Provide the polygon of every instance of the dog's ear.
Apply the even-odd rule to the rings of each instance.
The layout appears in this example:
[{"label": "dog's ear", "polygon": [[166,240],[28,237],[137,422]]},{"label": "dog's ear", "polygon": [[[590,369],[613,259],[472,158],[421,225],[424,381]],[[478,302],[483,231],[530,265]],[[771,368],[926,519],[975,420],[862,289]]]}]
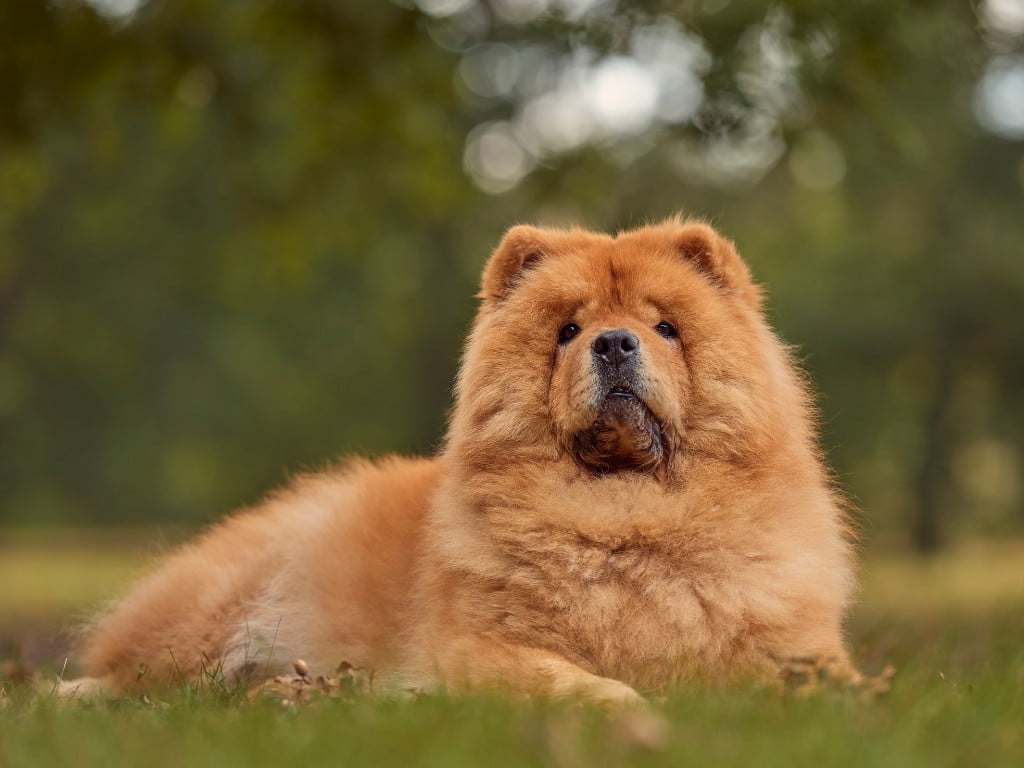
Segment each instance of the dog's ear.
[{"label": "dog's ear", "polygon": [[550,245],[544,231],[530,226],[518,225],[509,229],[491,256],[483,272],[481,290],[479,297],[489,301],[500,302],[509,295],[526,272],[539,264],[550,253]]},{"label": "dog's ear", "polygon": [[677,252],[696,270],[717,287],[726,291],[747,296],[756,304],[760,304],[760,290],[753,282],[748,267],[738,253],[732,241],[718,233],[713,227],[702,223],[686,223],[681,225],[673,236],[673,244]]}]

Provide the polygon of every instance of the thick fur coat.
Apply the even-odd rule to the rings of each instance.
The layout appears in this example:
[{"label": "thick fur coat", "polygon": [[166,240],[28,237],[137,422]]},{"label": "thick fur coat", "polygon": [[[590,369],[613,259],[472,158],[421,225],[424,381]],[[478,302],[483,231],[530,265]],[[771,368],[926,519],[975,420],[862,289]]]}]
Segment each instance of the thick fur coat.
[{"label": "thick fur coat", "polygon": [[844,647],[841,625],[854,582],[854,562],[844,513],[821,458],[807,388],[787,350],[766,324],[760,292],[732,243],[706,224],[674,220],[611,236],[579,230],[550,230],[521,226],[510,229],[484,269],[480,307],[467,343],[445,448],[437,458],[358,461],[300,479],[256,508],[239,512],[172,555],[94,622],[86,635],[81,658],[89,679],[68,685],[120,692],[195,676],[214,664],[226,674],[274,673],[300,656],[321,669],[343,661],[373,669],[400,687],[503,688],[544,696],[575,695],[610,704],[634,701],[644,692],[692,681],[711,684],[744,678],[774,680],[791,657],[820,659],[841,677],[857,678]]}]

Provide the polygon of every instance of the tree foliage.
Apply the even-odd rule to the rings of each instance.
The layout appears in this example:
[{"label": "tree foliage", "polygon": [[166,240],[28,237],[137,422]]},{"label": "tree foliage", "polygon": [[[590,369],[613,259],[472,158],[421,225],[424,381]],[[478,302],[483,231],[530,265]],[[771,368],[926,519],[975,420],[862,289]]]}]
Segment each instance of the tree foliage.
[{"label": "tree foliage", "polygon": [[709,217],[733,236],[770,292],[772,314],[821,389],[826,444],[872,535],[910,535],[922,549],[966,530],[1003,530],[1022,521],[1024,226],[1022,136],[992,133],[982,92],[993,67],[1019,67],[1022,28],[963,6],[910,2],[638,2],[421,0],[418,5],[348,0],[151,0],[142,4],[56,0],[0,6],[0,514],[6,522],[205,521],[298,471],[345,452],[430,451],[438,445],[480,264],[504,228],[515,221],[576,222],[612,230],[681,210]]}]

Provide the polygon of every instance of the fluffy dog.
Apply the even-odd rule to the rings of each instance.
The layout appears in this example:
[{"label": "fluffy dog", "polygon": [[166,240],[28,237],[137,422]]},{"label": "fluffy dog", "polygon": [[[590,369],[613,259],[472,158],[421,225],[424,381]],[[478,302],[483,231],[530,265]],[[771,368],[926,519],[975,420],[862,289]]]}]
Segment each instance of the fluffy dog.
[{"label": "fluffy dog", "polygon": [[299,656],[324,669],[347,660],[406,686],[443,687],[453,691],[496,686],[542,696],[579,696],[610,705],[639,700],[640,693],[690,681],[715,684],[743,678],[776,679],[790,657],[822,659],[838,675],[856,679],[842,638],[842,620],[855,579],[848,526],[819,451],[808,391],[787,350],[765,322],[761,292],[731,242],[705,224],[675,220],[611,236],[584,231],[513,227],[483,270],[480,308],[467,341],[445,448],[437,458],[350,462],[333,470],[301,478],[256,508],[239,512],[169,557],[92,625],[81,654],[90,680],[67,684],[122,693],[144,685],[197,677],[206,664],[239,675],[257,665],[269,675]]}]

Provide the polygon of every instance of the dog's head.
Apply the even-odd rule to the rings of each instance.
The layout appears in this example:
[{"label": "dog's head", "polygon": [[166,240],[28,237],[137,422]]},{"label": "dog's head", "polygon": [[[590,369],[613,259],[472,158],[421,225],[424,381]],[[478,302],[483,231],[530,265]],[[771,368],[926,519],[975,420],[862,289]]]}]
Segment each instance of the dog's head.
[{"label": "dog's head", "polygon": [[504,453],[570,460],[596,474],[628,471],[657,474],[689,451],[730,458],[755,449],[772,420],[771,383],[787,371],[783,350],[762,320],[760,292],[732,243],[705,224],[673,221],[612,236],[578,230],[550,230],[518,225],[507,233],[483,271],[482,304],[467,346],[451,434],[467,450],[499,458]]}]

